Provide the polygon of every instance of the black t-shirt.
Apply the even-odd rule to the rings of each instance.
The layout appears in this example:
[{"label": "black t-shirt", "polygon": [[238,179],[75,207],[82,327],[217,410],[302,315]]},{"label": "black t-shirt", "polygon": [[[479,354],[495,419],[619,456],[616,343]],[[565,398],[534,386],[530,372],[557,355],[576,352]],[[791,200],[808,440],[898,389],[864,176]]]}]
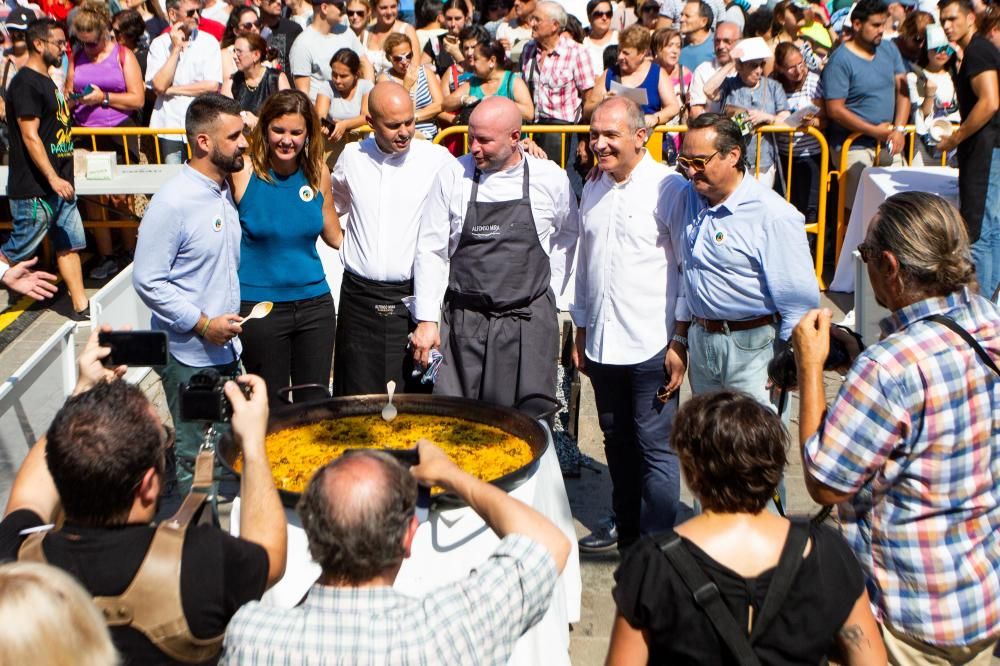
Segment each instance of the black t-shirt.
[{"label": "black t-shirt", "polygon": [[14,199],[20,199],[53,195],[53,191],[46,178],[33,162],[25,147],[19,124],[15,119],[32,118],[39,119],[38,133],[53,168],[58,176],[73,183],[73,153],[74,145],[70,135],[71,121],[69,108],[62,94],[50,78],[25,66],[16,73],[6,93],[6,103],[10,141],[10,164],[7,197]]},{"label": "black t-shirt", "polygon": [[443,75],[455,62],[451,55],[447,52],[444,46],[444,40],[448,33],[436,36],[433,40],[428,40],[423,50],[428,56],[432,58],[435,70],[439,77]]},{"label": "black t-shirt", "polygon": [[[231,617],[244,604],[261,598],[265,590],[269,564],[266,552],[260,545],[235,538],[212,526],[193,526],[188,531],[184,544],[181,569],[181,592],[182,606],[191,632],[198,638],[211,638],[223,633]],[[145,525],[131,525],[114,528],[93,528],[65,525],[62,530],[48,535],[43,542],[44,554],[49,563],[71,573],[93,596],[114,596],[124,592],[134,577],[151,543],[156,528]],[[157,649],[142,633],[127,627],[111,627],[111,637],[126,664],[149,665],[177,663]],[[0,523],[0,561],[16,559],[18,550],[25,537],[19,535],[22,530],[44,524],[43,520],[31,510],[20,510],[12,513]]]},{"label": "black t-shirt", "polygon": [[[810,531],[813,546],[800,568],[779,613],[754,645],[756,654],[764,664],[818,664],[833,649],[837,632],[843,625],[864,588],[864,581],[860,566],[846,543],[836,532],[824,526],[811,526]],[[651,638],[649,664],[737,664],[736,660],[715,631],[707,616],[696,605],[689,590],[652,538],[644,537],[628,551],[615,574],[616,584],[613,593],[618,609],[633,627],[646,630]],[[682,537],[684,545],[711,580],[717,584],[727,607],[740,627],[747,627],[750,605],[756,618],[761,609],[775,569],[767,570],[755,579],[746,579],[717,562],[690,541]]]},{"label": "black t-shirt", "polygon": [[[301,26],[297,23],[282,17],[274,28],[271,28],[266,39],[268,46],[277,50],[280,57],[282,71],[286,72],[290,76],[290,69],[289,56],[292,45],[294,41],[303,30]],[[269,30],[264,27],[263,30]]]},{"label": "black t-shirt", "polygon": [[[976,33],[972,38],[964,53],[961,66],[955,77],[955,85],[961,118],[964,122],[979,99],[972,87],[972,79],[981,73],[992,70],[1000,73],[1000,53],[990,40]],[[1000,114],[994,114],[993,118],[974,135],[965,139],[961,144],[981,143],[989,147],[1000,147]]]}]

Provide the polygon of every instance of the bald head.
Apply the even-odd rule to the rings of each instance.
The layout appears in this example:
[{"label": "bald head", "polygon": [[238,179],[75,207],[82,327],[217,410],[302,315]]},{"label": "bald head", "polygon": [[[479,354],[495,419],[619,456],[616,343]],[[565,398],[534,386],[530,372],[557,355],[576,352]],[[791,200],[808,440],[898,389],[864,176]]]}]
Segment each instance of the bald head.
[{"label": "bald head", "polygon": [[384,81],[376,84],[369,94],[367,121],[374,131],[376,142],[384,152],[395,153],[405,152],[408,148],[415,131],[415,111],[414,102],[404,87],[394,81]]},{"label": "bald head", "polygon": [[475,160],[477,167],[485,172],[495,171],[515,165],[520,156],[517,152],[521,127],[521,114],[514,102],[506,98],[493,95],[480,102],[471,115],[469,127],[469,150]]},{"label": "bald head", "polygon": [[320,564],[327,579],[348,584],[362,584],[398,567],[407,553],[405,538],[413,520],[416,497],[416,481],[407,469],[386,453],[365,451],[341,457],[319,470],[310,482],[297,508],[308,539],[311,556]]}]

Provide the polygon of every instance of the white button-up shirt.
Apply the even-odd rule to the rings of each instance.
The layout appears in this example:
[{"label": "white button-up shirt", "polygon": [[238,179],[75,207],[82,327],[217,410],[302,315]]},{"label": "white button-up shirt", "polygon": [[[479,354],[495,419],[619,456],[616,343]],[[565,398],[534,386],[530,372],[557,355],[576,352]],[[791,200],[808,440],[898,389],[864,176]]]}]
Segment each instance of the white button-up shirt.
[{"label": "white button-up shirt", "polygon": [[628,365],[646,361],[666,347],[672,334],[681,278],[671,241],[669,225],[664,213],[664,203],[682,194],[685,180],[668,167],[655,161],[646,153],[624,182],[618,183],[606,172],[595,182],[588,182],[583,191],[580,208],[580,234],[575,282],[575,299],[570,311],[576,325],[587,329],[586,354],[589,359],[603,364]]},{"label": "white button-up shirt", "polygon": [[[211,34],[198,30],[190,45],[181,53],[176,67],[172,85],[186,85],[203,81],[213,81],[222,84],[222,62],[219,42]],[[149,126],[153,128],[184,128],[186,111],[195,97],[188,95],[164,95],[157,96],[152,113]],[[155,37],[149,48],[145,81],[148,87],[168,60],[172,46],[170,32]],[[181,136],[169,135],[162,138],[169,140],[182,140]]]},{"label": "white button-up shirt", "polygon": [[[477,201],[502,202],[521,199],[525,158],[529,161],[529,199],[540,244],[550,258],[551,286],[561,308],[563,300],[560,296],[571,279],[578,231],[578,206],[565,170],[550,160],[538,159],[522,154],[522,159],[511,168],[481,175]],[[416,306],[416,318],[421,321],[438,321],[449,275],[448,263],[460,240],[472,188],[475,165],[472,155],[465,155],[440,172],[432,188],[421,224],[414,267]]]},{"label": "white button-up shirt", "polygon": [[348,144],[336,163],[332,176],[332,191],[336,209],[345,228],[345,238],[340,252],[346,271],[366,279],[387,282],[403,282],[411,279],[421,217],[434,180],[431,176],[455,161],[448,150],[429,141],[414,140],[405,153],[386,153],[379,148],[373,136],[359,143]]}]

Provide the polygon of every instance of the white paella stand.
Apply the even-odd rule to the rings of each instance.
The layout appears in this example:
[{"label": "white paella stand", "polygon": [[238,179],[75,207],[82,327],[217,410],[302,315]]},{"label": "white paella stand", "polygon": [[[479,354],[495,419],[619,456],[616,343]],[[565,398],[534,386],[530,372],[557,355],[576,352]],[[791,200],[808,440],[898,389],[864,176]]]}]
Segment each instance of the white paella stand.
[{"label": "white paella stand", "polygon": [[[557,583],[549,609],[539,623],[521,637],[508,664],[519,666],[569,666],[569,624],[579,622],[582,585],[576,537],[573,520],[554,445],[550,439],[546,451],[540,459],[536,472],[509,494],[536,509],[560,527],[572,544],[572,551],[566,566]],[[404,562],[394,586],[401,593],[417,596],[462,578],[487,559],[499,543],[499,539],[470,508],[455,508],[442,511],[433,510],[428,520],[419,526],[413,543],[411,557]],[[285,576],[262,598],[262,603],[287,608],[296,606],[320,574],[320,567],[310,558],[304,531],[296,513],[286,509],[288,524],[288,554]],[[238,498],[234,502],[231,518],[231,532],[238,535],[240,506]]]}]

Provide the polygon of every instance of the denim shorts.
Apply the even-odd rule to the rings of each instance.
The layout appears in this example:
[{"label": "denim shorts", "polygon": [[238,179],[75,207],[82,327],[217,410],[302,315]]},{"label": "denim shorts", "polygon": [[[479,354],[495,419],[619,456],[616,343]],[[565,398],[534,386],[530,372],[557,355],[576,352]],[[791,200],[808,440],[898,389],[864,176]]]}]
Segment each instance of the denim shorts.
[{"label": "denim shorts", "polygon": [[0,250],[13,264],[31,258],[47,234],[51,236],[54,249],[57,253],[85,249],[86,243],[82,220],[77,207],[77,198],[67,201],[55,194],[49,196],[21,199],[9,199],[10,208],[13,221],[13,231]]}]

